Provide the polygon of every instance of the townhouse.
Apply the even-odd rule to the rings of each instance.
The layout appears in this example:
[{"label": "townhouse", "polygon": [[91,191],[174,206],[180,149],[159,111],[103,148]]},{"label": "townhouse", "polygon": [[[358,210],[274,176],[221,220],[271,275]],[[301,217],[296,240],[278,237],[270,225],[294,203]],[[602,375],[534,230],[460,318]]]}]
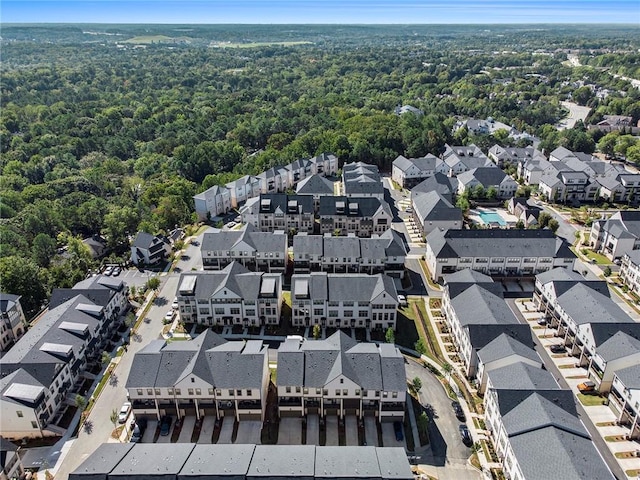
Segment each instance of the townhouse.
[{"label": "townhouse", "polygon": [[631,252],[640,249],[640,211],[627,210],[623,210],[615,213],[608,218],[594,221],[592,225],[589,239],[590,245],[594,250],[612,259],[618,259]]},{"label": "townhouse", "polygon": [[546,160],[546,157],[542,153],[532,146],[522,148],[514,147],[502,147],[496,144],[488,150],[488,157],[496,163],[501,168],[509,165],[518,167],[520,165],[525,163],[529,160]]},{"label": "townhouse", "polygon": [[428,235],[425,257],[432,279],[437,282],[444,274],[453,273],[458,270],[469,268],[491,275],[508,276],[529,276],[560,266],[572,269],[576,257],[565,240],[555,236],[550,230],[508,230],[496,229],[462,230],[447,229],[449,230],[434,230]]},{"label": "townhouse", "polygon": [[323,272],[313,272],[309,274],[293,274],[291,281],[292,322],[294,326],[308,326],[319,325],[323,328],[327,327],[338,328],[395,329],[398,302],[396,286],[392,278],[382,274],[371,275],[365,274],[330,274]]},{"label": "townhouse", "polygon": [[436,171],[436,165],[442,161],[429,153],[424,157],[408,159],[401,155],[396,158],[392,164],[392,180],[403,188],[411,188],[428,178],[432,177]]},{"label": "townhouse", "polygon": [[298,234],[293,237],[294,273],[308,273],[321,270],[330,273],[366,273],[370,274],[385,273],[391,276],[404,278],[404,263],[407,252],[404,242],[396,230],[388,229],[385,233],[367,238],[360,238],[351,233],[345,237],[336,237],[329,234],[322,236],[312,236],[305,234]]},{"label": "townhouse", "polygon": [[[596,389],[601,393],[606,393],[610,391],[616,371],[640,365],[640,327],[636,322],[625,324],[617,324],[615,329],[601,328],[597,323],[590,326],[601,335],[594,335],[595,341],[602,340],[596,344],[588,365],[589,378],[596,384]],[[584,361],[585,354],[580,357]],[[585,347],[584,352],[589,351]]]},{"label": "townhouse", "polygon": [[103,307],[106,319],[110,321],[114,321],[120,316],[126,313],[130,306],[128,298],[129,289],[123,281],[116,277],[112,277],[101,275],[96,275],[83,280],[75,284],[73,288],[69,289],[62,288],[53,290],[50,300],[49,308],[54,308],[78,295],[83,295],[94,303]]},{"label": "townhouse", "polygon": [[445,151],[441,156],[443,162],[438,165],[436,171],[452,177],[475,168],[482,167],[491,167],[496,168],[495,164],[485,156],[483,152],[475,145],[465,146],[452,146],[445,144]]},{"label": "townhouse", "polygon": [[290,478],[311,479],[346,478],[368,480],[414,480],[413,474],[404,449],[400,447],[343,446],[338,447],[306,445],[200,444],[185,443],[171,444],[131,444],[103,443],[74,471],[70,473],[69,480],[143,480],[153,477],[160,477],[166,480],[282,480]]},{"label": "townhouse", "polygon": [[538,225],[538,219],[542,209],[536,206],[529,205],[529,199],[524,197],[513,197],[508,201],[507,210],[519,219],[517,220],[522,222],[525,228],[527,228]]},{"label": "townhouse", "polygon": [[315,211],[317,211],[319,207],[319,199],[323,196],[333,196],[335,192],[335,183],[325,177],[318,174],[315,174],[299,182],[296,188],[296,195],[309,195],[313,197]]},{"label": "townhouse", "polygon": [[458,180],[454,177],[450,177],[445,174],[437,171],[433,176],[423,181],[411,189],[411,201],[413,202],[421,195],[431,193],[432,191],[438,193],[451,202],[452,202],[453,196],[457,191],[458,187]]},{"label": "townhouse", "polygon": [[137,234],[131,246],[131,262],[136,265],[154,265],[165,259],[171,253],[171,245],[169,240],[165,237],[161,235],[154,235],[141,231]]},{"label": "townhouse", "polygon": [[260,271],[281,273],[285,271],[288,262],[287,245],[287,235],[284,231],[260,232],[252,225],[245,225],[242,229],[230,231],[209,231],[204,233],[200,249],[204,270],[221,270],[231,263],[236,261],[252,271]]},{"label": "townhouse", "polygon": [[251,198],[258,196],[261,192],[261,180],[254,176],[246,175],[232,182],[227,183],[224,187],[228,190],[232,209],[233,208],[238,208],[240,204]]},{"label": "townhouse", "polygon": [[204,416],[231,417],[238,421],[248,419],[265,421],[266,402],[270,373],[268,367],[268,348],[261,340],[227,341],[209,329],[190,341],[167,343],[163,340],[155,340],[135,354],[125,385],[135,416],[155,416],[158,420],[164,415],[176,416],[179,420],[186,415],[194,415],[199,419]]},{"label": "townhouse", "polygon": [[393,216],[389,204],[385,201],[375,197],[357,197],[335,196],[333,197],[320,197],[318,213],[320,224],[320,234],[327,233],[341,235],[353,233],[360,237],[368,237],[374,234],[381,234],[391,227]]},{"label": "townhouse", "polygon": [[256,176],[260,183],[260,192],[263,194],[278,193],[283,192],[292,187],[290,172],[289,168],[281,166],[275,166],[261,173]]},{"label": "townhouse", "polygon": [[636,440],[640,438],[640,422],[638,416],[640,412],[640,365],[636,364],[628,367],[617,370],[614,374],[611,389],[608,397],[610,409],[617,415],[619,424],[629,428],[629,438]]},{"label": "townhouse", "polygon": [[403,356],[393,344],[358,343],[340,330],[324,340],[288,339],[278,349],[278,375],[277,380],[278,408],[280,416],[304,416],[317,413],[321,418],[333,415],[343,418],[347,415],[353,415],[359,418],[374,416],[381,421],[403,421],[406,403],[406,375]]},{"label": "townhouse", "polygon": [[622,258],[620,270],[619,274],[625,285],[631,290],[635,292],[640,291],[640,250],[633,250],[633,251],[625,253]]},{"label": "townhouse", "polygon": [[523,163],[518,163],[517,168],[517,178],[523,180],[526,185],[538,185],[543,174],[555,171],[553,164],[547,160],[542,158],[535,159],[528,159]]},{"label": "townhouse", "polygon": [[427,236],[433,231],[437,229],[461,229],[463,225],[463,215],[462,210],[454,206],[451,201],[451,195],[441,194],[436,191],[432,191],[413,196],[412,194],[412,216],[423,236]]},{"label": "townhouse", "polygon": [[199,221],[209,220],[216,217],[226,214],[232,207],[230,190],[225,187],[215,185],[204,191],[193,196],[195,206],[195,210]]},{"label": "townhouse", "polygon": [[7,293],[0,292],[0,352],[4,352],[12,345],[22,337],[26,330],[27,326],[27,321],[20,302],[20,296]]},{"label": "townhouse", "polygon": [[596,177],[596,182],[599,188],[599,197],[605,201],[613,203],[624,203],[637,205],[640,199],[640,174],[623,171],[612,171],[605,175]]},{"label": "townhouse", "polygon": [[288,195],[283,193],[264,194],[248,200],[240,210],[243,223],[253,225],[258,231],[267,232],[281,231],[290,232],[304,232],[313,233],[315,228],[314,201],[312,195]]},{"label": "townhouse", "polygon": [[470,194],[479,187],[483,187],[485,194],[489,194],[494,189],[496,199],[508,199],[514,196],[518,187],[517,182],[499,168],[491,167],[478,167],[467,171],[463,172],[458,175],[458,194],[462,195],[466,193]]},{"label": "townhouse", "polygon": [[41,437],[64,434],[64,429],[54,424],[64,413],[66,405],[74,403],[69,398],[77,383],[81,381],[88,362],[96,361],[117,326],[116,322],[106,316],[104,306],[93,302],[81,293],[49,309],[0,360],[0,369],[2,373],[0,380],[0,430],[5,438]]},{"label": "townhouse", "polygon": [[0,437],[0,480],[12,480],[24,478],[25,471],[19,452],[18,453],[19,447],[2,437]]},{"label": "townhouse", "polygon": [[246,327],[268,325],[278,325],[280,321],[282,298],[282,274],[274,273],[252,272],[237,262],[233,262],[220,271],[191,272],[181,274],[177,291],[178,306],[181,320],[187,323],[195,323],[208,326],[221,325],[240,325]]},{"label": "townhouse", "polygon": [[376,198],[383,202],[384,196],[384,188],[377,165],[366,164],[362,162],[344,163],[342,170],[342,192],[344,196],[361,198],[366,197]]},{"label": "townhouse", "polygon": [[549,478],[580,479],[586,478],[609,479],[614,478],[592,441],[576,410],[575,400],[571,391],[552,388],[548,389],[544,388],[522,389],[493,389],[485,396],[487,427],[492,433],[497,455],[502,461],[506,478],[516,480]]},{"label": "townhouse", "polygon": [[325,152],[309,159],[311,163],[312,169],[312,173],[327,176],[333,176],[337,175],[338,169],[338,158],[334,154]]}]

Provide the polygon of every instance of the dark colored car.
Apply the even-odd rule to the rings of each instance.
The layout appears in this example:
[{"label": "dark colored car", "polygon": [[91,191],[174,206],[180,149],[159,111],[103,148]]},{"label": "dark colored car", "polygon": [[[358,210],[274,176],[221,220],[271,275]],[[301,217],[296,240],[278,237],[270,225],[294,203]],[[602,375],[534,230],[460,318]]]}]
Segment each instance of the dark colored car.
[{"label": "dark colored car", "polygon": [[199,246],[200,245],[198,241],[196,240],[192,240],[191,243],[191,245],[195,246]]},{"label": "dark colored car", "polygon": [[463,410],[461,407],[460,403],[456,401],[454,401],[453,403],[452,401],[452,406],[457,419],[461,421],[465,421],[465,415]]},{"label": "dark colored car", "polygon": [[459,430],[461,438],[461,439],[464,445],[470,447],[473,443],[473,441],[469,431],[466,425],[462,424],[459,426]]},{"label": "dark colored car", "polygon": [[393,423],[393,424],[395,436],[397,441],[402,441],[404,437],[403,436],[402,426],[401,422],[396,422]]},{"label": "dark colored car", "polygon": [[170,416],[163,416],[160,423],[160,434],[161,436],[165,436],[169,435],[171,429],[172,419]]},{"label": "dark colored car", "polygon": [[563,353],[566,351],[566,347],[564,345],[560,344],[554,344],[550,346],[550,351],[553,353]]}]

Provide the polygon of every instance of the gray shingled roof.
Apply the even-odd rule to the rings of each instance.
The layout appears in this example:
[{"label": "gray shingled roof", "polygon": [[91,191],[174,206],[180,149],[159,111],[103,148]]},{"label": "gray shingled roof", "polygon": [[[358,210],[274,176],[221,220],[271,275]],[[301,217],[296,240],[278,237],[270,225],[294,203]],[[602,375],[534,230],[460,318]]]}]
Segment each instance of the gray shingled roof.
[{"label": "gray shingled roof", "polygon": [[358,237],[352,236],[332,236],[328,237],[323,237],[323,249],[325,257],[347,257],[358,258],[360,255],[360,241]]},{"label": "gray shingled roof", "polygon": [[434,171],[436,163],[438,159],[431,154],[427,154],[425,157],[415,158],[411,158],[409,159],[401,155],[396,158],[393,162],[393,166],[398,168],[403,171],[405,171],[415,165],[420,171]]},{"label": "gray shingled roof", "polygon": [[313,255],[323,255],[323,237],[318,235],[309,235],[305,232],[294,235],[293,240],[293,250],[296,255],[306,254]]},{"label": "gray shingled roof", "polygon": [[296,188],[296,194],[315,195],[334,195],[334,183],[323,176],[315,174],[308,177],[299,182]]},{"label": "gray shingled roof", "polygon": [[83,463],[71,473],[69,475],[68,480],[107,480],[109,474],[122,460],[136,444],[132,443],[103,443],[89,456],[85,459]]},{"label": "gray shingled roof", "polygon": [[206,480],[204,479],[223,477],[230,480],[232,479],[243,480],[251,462],[254,454],[255,446],[251,444],[220,444],[216,445],[204,444],[196,444],[178,475],[177,480],[190,479]]},{"label": "gray shingled roof", "polygon": [[[499,168],[493,167],[478,167],[462,173],[457,177],[459,182],[464,185],[466,185],[475,180],[485,187],[499,185],[508,178],[507,174]],[[515,185],[515,181],[512,181]]]},{"label": "gray shingled roof", "polygon": [[174,478],[182,468],[194,448],[195,444],[189,443],[173,443],[163,444],[159,443],[153,444],[137,443],[125,456],[112,471],[109,476],[110,479],[127,479],[135,476],[135,480],[156,480],[160,478]]},{"label": "gray shingled roof", "polygon": [[517,319],[502,297],[496,295],[480,285],[475,284],[471,286],[451,300],[451,304],[461,325],[464,326],[472,324],[514,324],[519,323]]},{"label": "gray shingled roof", "polygon": [[516,340],[521,344],[533,350],[535,345],[532,334],[531,328],[526,324],[473,324],[466,327],[470,344],[475,350],[479,350],[486,346],[501,335],[505,335]]},{"label": "gray shingled roof", "polygon": [[506,256],[575,258],[575,254],[569,250],[567,242],[557,236],[550,230],[489,229],[461,230],[450,229],[442,231],[437,229],[428,234],[427,241],[438,258],[483,257],[502,257]]},{"label": "gray shingled roof", "polygon": [[412,201],[415,212],[422,224],[429,221],[462,221],[463,214],[461,210],[453,205],[447,198],[436,192],[429,192],[415,197]]},{"label": "gray shingled roof", "polygon": [[546,480],[558,478],[565,480],[577,480],[592,479],[605,480],[614,478],[590,439],[550,426],[545,428],[521,434],[510,439],[510,443],[524,477],[528,480]]},{"label": "gray shingled roof", "polygon": [[633,355],[640,353],[640,340],[631,336],[624,332],[618,331],[609,339],[596,348],[596,352],[601,358],[607,362]]},{"label": "gray shingled roof", "polygon": [[501,334],[477,352],[478,358],[485,364],[501,359],[509,357],[514,355],[534,361],[542,365],[542,360],[531,346],[525,345],[517,340],[505,334]]},{"label": "gray shingled roof", "polygon": [[411,197],[412,201],[420,195],[434,191],[442,195],[450,201],[453,199],[451,197],[453,192],[457,191],[458,182],[456,177],[449,177],[442,173],[436,172],[433,176],[423,181],[411,189]]},{"label": "gray shingled roof", "polygon": [[291,477],[300,478],[313,478],[315,470],[315,447],[312,445],[291,445],[284,448],[277,445],[256,445],[250,465],[247,474],[247,478],[261,477],[274,478],[287,478]]},{"label": "gray shingled roof", "polygon": [[560,267],[556,267],[556,268],[540,273],[536,275],[536,280],[543,284],[553,281],[583,281],[584,279],[580,274],[572,270],[566,268]]},{"label": "gray shingled roof", "polygon": [[521,362],[517,362],[506,366],[493,369],[488,371],[488,376],[494,389],[518,389],[527,390],[546,389],[551,390],[560,388],[557,383],[552,374],[546,370]]},{"label": "gray shingled roof", "polygon": [[583,283],[576,283],[556,298],[556,302],[573,320],[578,325],[589,323],[628,323],[633,321],[612,299],[594,290]]},{"label": "gray shingled roof", "polygon": [[[471,269],[467,268],[455,272],[451,274],[444,275],[445,284],[462,282],[463,283],[493,283],[493,279],[489,276],[478,271]],[[561,270],[566,270],[563,268],[558,268]]]},{"label": "gray shingled roof", "polygon": [[[336,216],[338,215],[348,217],[372,217],[380,210],[386,212],[388,216],[392,216],[390,208],[388,203],[375,197],[357,197],[335,196],[320,196],[318,214],[321,216]],[[349,204],[358,204],[358,209],[356,213],[350,213]],[[337,203],[342,203],[345,208],[344,213],[337,213]]]},{"label": "gray shingled roof", "polygon": [[244,243],[254,250],[260,252],[282,252],[286,251],[287,237],[286,233],[266,232],[262,232],[256,231],[254,226],[246,225],[241,230],[209,232],[204,233],[201,245],[200,252],[234,250],[235,246],[240,243]]},{"label": "gray shingled roof", "polygon": [[619,378],[626,388],[640,390],[640,365],[634,365],[629,367],[618,370],[614,374]]},{"label": "gray shingled roof", "polygon": [[369,479],[381,477],[379,464],[377,460],[376,447],[358,447],[343,446],[339,447],[325,447],[321,449],[316,449],[315,462],[315,468],[316,478],[346,478],[350,479],[363,478]]},{"label": "gray shingled roof", "polygon": [[414,477],[410,467],[406,461],[406,451],[401,447],[376,447],[376,453],[382,479],[387,480],[413,479]]}]

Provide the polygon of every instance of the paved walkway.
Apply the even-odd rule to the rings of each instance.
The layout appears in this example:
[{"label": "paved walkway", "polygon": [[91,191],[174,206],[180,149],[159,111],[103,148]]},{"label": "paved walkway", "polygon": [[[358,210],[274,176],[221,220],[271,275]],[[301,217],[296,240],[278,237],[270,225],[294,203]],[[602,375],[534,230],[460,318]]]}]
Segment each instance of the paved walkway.
[{"label": "paved walkway", "polygon": [[377,425],[375,417],[371,416],[365,416],[364,420],[365,424],[365,441],[368,446],[379,446],[378,439],[378,434]]},{"label": "paved walkway", "polygon": [[282,417],[280,420],[278,438],[278,445],[300,445],[302,442],[302,417]]}]

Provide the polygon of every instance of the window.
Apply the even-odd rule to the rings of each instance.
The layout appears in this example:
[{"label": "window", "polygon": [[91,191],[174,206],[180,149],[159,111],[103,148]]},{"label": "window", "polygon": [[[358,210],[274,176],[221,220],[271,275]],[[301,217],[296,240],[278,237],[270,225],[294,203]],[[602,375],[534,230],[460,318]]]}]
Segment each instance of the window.
[{"label": "window", "polygon": [[323,389],[323,395],[326,395],[324,396],[328,395],[328,389]]},{"label": "window", "polygon": [[305,395],[309,393],[308,388],[304,388],[303,390],[303,394],[305,394]]},{"label": "window", "polygon": [[153,389],[149,388],[147,390],[147,395],[151,396],[152,394],[153,396]]},{"label": "window", "polygon": [[155,388],[154,391],[156,396],[158,396],[162,393],[161,392],[159,388]]},{"label": "window", "polygon": [[286,393],[291,393],[291,387],[289,386],[288,385],[285,389]]},{"label": "window", "polygon": [[181,389],[177,388],[175,390],[175,394],[177,395],[181,395]]},{"label": "window", "polygon": [[380,397],[380,391],[376,391],[375,393],[375,397]]},{"label": "window", "polygon": [[317,309],[317,308],[313,310],[315,316],[319,316],[323,315],[323,309]]},{"label": "window", "polygon": [[240,309],[238,308],[231,308],[230,311],[231,314],[234,315],[239,315],[240,313]]},{"label": "window", "polygon": [[340,396],[340,389],[336,389],[335,391],[335,395],[338,396]]},{"label": "window", "polygon": [[296,387],[296,393],[300,393],[301,391],[301,387]]},{"label": "window", "polygon": [[344,317],[353,317],[353,311],[351,310],[345,310],[344,313]]},{"label": "window", "polygon": [[196,395],[201,395],[201,390],[200,388],[196,388],[195,391]]},{"label": "window", "polygon": [[392,392],[392,398],[398,398],[398,392]]},{"label": "window", "polygon": [[194,389],[192,388],[188,388],[188,395],[192,396],[194,393]]},{"label": "window", "polygon": [[32,428],[38,428],[38,425],[36,421],[31,421]]},{"label": "window", "polygon": [[173,388],[168,388],[167,390],[169,395],[173,395],[174,393],[174,392]]},{"label": "window", "polygon": [[208,390],[208,394],[210,395],[214,395],[214,388],[209,388]]},{"label": "window", "polygon": [[368,396],[368,392],[369,391],[365,390],[363,391],[363,395],[361,396],[366,397]]},{"label": "window", "polygon": [[217,397],[218,396],[221,396],[221,389],[216,389],[215,393]]},{"label": "window", "polygon": [[320,388],[316,388],[316,395],[320,395],[321,394],[321,390]]},{"label": "window", "polygon": [[142,396],[143,394],[143,389],[137,389],[136,392],[138,396]]},{"label": "window", "polygon": [[342,377],[340,380],[341,385],[342,384],[344,383],[344,379]]},{"label": "window", "polygon": [[19,418],[23,418],[23,412],[21,411],[16,411],[16,413]]},{"label": "window", "polygon": [[342,392],[343,395],[346,396],[348,395],[348,391],[347,389],[343,389]]},{"label": "window", "polygon": [[246,395],[248,396],[252,396],[252,391],[251,389],[247,389],[246,391]]},{"label": "window", "polygon": [[194,383],[195,382],[195,378],[193,377],[191,377],[191,383]]},{"label": "window", "polygon": [[234,390],[230,389],[228,391],[229,396],[233,396],[234,394]]},{"label": "window", "polygon": [[358,397],[359,395],[360,397],[361,391],[360,389],[356,389],[355,393]]},{"label": "window", "polygon": [[242,391],[239,389],[236,390],[236,395],[239,396],[243,395],[242,394]]}]

